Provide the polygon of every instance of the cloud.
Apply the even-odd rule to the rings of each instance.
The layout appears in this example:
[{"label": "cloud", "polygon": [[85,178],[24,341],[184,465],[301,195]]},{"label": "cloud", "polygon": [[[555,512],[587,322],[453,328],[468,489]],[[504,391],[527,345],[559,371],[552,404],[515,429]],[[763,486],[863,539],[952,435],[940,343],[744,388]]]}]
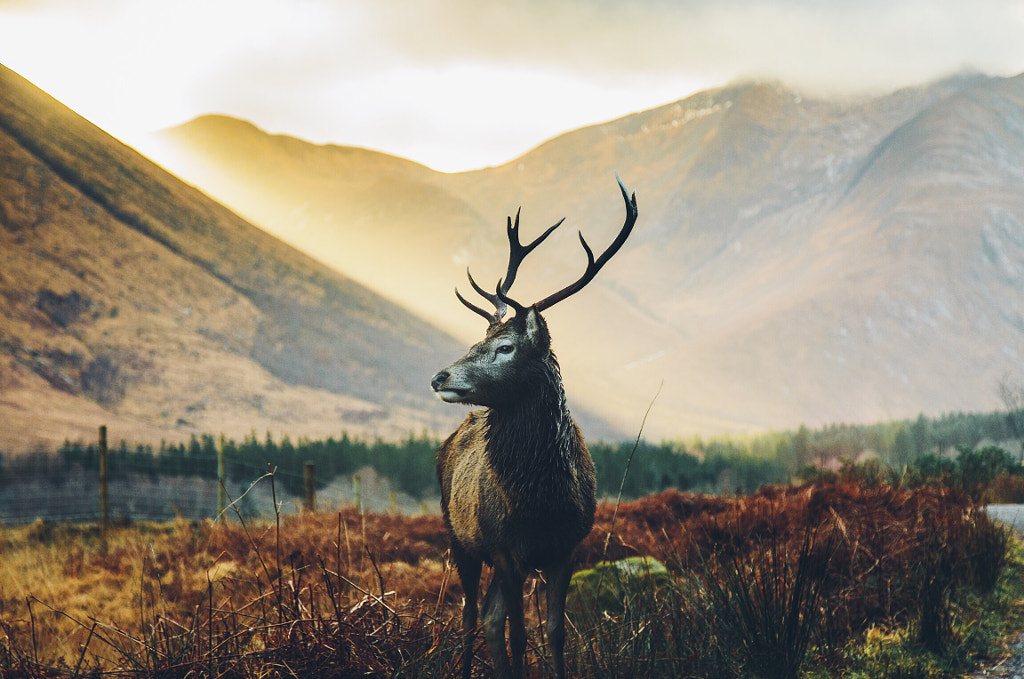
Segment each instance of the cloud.
[{"label": "cloud", "polygon": [[447,170],[505,161],[558,133],[679,99],[695,90],[741,78],[770,77],[811,92],[871,92],[931,80],[968,67],[1002,76],[1024,71],[1024,0],[865,0],[858,2],[719,0],[505,0],[178,0],[0,0],[0,60],[105,128],[126,139],[212,111],[249,119],[265,128],[310,139],[379,148]]},{"label": "cloud", "polygon": [[1024,68],[1024,3],[1001,0],[982,0],[971,3],[925,0],[839,2],[726,0],[619,2],[581,0],[553,3],[542,0],[514,0],[502,3],[482,3],[471,0],[440,0],[417,3],[383,0],[374,3],[374,30],[393,52],[417,62],[480,60],[562,68],[596,78],[636,73],[651,76],[685,73],[694,78],[719,80],[766,74],[799,84],[860,87],[883,87],[940,76],[965,65],[1005,74]]}]

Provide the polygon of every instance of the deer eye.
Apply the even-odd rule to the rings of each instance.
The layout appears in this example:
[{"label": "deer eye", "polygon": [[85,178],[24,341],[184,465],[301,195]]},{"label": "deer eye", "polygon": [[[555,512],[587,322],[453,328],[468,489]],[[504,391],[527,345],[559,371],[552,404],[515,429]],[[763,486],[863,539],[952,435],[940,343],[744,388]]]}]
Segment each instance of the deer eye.
[{"label": "deer eye", "polygon": [[503,344],[496,347],[495,351],[499,354],[509,354],[513,352],[515,347],[511,344]]}]

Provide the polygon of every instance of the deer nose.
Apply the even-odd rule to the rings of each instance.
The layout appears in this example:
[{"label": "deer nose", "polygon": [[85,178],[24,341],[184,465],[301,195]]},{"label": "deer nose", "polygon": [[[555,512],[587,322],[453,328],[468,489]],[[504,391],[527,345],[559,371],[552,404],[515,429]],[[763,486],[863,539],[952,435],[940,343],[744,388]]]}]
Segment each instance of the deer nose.
[{"label": "deer nose", "polygon": [[441,371],[434,376],[431,381],[431,387],[435,392],[441,389],[441,388],[450,376],[450,373],[446,371]]}]

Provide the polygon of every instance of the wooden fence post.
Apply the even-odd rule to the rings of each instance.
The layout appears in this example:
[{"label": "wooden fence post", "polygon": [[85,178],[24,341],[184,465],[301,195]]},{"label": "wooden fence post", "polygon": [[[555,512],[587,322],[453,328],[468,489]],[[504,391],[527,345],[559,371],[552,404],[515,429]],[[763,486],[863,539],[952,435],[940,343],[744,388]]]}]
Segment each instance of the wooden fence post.
[{"label": "wooden fence post", "polygon": [[100,526],[101,539],[104,546],[106,545],[107,535],[109,524],[109,513],[108,462],[107,455],[108,451],[107,438],[107,428],[104,424],[99,427],[99,460]]},{"label": "wooden fence post", "polygon": [[304,511],[311,512],[315,511],[316,506],[315,495],[315,462],[308,461],[304,464],[303,471],[303,482],[304,496],[303,505]]},{"label": "wooden fence post", "polygon": [[218,479],[217,520],[223,522],[227,503],[226,490],[225,437],[222,433],[219,439],[217,449],[217,475]]},{"label": "wooden fence post", "polygon": [[357,474],[352,476],[353,492],[353,497],[354,503],[358,511],[362,514],[361,489],[361,477]]}]

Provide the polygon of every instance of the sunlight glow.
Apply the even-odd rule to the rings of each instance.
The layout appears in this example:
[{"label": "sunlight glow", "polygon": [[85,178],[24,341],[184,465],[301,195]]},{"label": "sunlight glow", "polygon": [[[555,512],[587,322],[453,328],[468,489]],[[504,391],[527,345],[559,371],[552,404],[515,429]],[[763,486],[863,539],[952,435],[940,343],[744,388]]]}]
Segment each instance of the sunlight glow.
[{"label": "sunlight glow", "polygon": [[402,0],[89,0],[10,0],[0,3],[0,61],[98,125],[130,144],[141,145],[147,134],[211,112],[247,119],[264,129],[313,141],[366,147],[405,157],[448,172],[504,163],[557,134],[681,99],[696,91],[742,78],[773,78],[809,93],[880,92],[974,68],[993,75],[1012,75],[1024,69],[1024,1],[985,0],[963,5],[912,0],[847,4],[699,0],[686,3],[639,0],[614,9],[596,0],[553,4],[536,0],[507,3],[443,0],[415,4]]}]

